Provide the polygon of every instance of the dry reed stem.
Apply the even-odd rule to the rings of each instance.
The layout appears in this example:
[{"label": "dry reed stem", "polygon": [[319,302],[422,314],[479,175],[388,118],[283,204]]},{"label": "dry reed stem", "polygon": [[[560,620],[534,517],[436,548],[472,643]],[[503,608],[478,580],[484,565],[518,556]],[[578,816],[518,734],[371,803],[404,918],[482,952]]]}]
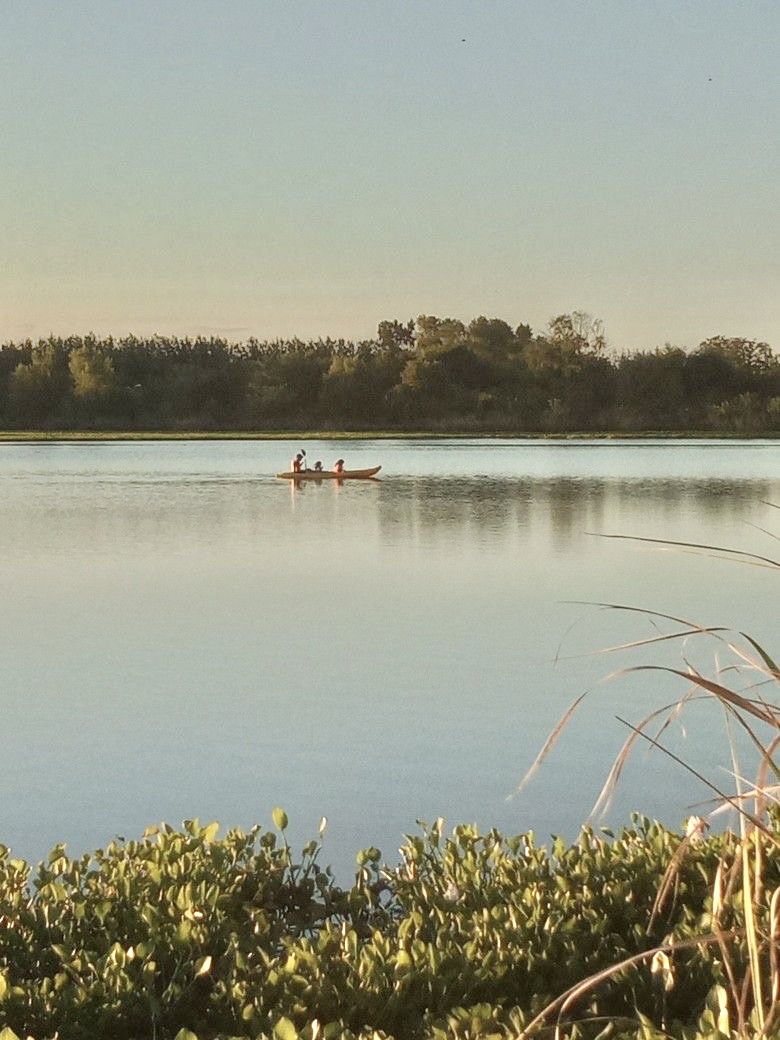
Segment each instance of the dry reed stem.
[{"label": "dry reed stem", "polygon": [[780,729],[780,709],[761,702],[757,702],[734,692],[721,684],[707,678],[692,670],[686,671],[662,665],[636,665],[626,671],[659,671],[678,676],[701,687],[715,696],[720,700],[726,701],[741,710],[776,729]]},{"label": "dry reed stem", "polygon": [[[767,763],[767,745],[763,744],[752,728],[738,711],[731,705],[723,704],[724,710],[727,711],[727,717],[736,722],[740,725],[759,754],[761,764],[759,767],[759,773],[765,762],[777,773],[777,768],[771,760]],[[747,796],[740,791],[738,791],[735,796],[740,800]],[[779,738],[775,737],[770,743],[769,747],[773,746]],[[735,778],[739,778],[739,771],[735,768],[734,772]],[[772,789],[767,787],[767,793]],[[757,810],[756,815],[762,815]]]},{"label": "dry reed stem", "polygon": [[[726,933],[720,928],[720,915],[725,903],[723,873],[725,860],[723,856],[719,861],[713,885],[712,912],[713,930],[716,935],[723,965],[727,977],[733,1005],[736,1012],[738,1033],[744,1033],[746,1025],[739,987],[728,945],[724,937]],[[732,868],[728,868],[727,872],[729,876],[733,876]]]},{"label": "dry reed stem", "polygon": [[720,935],[710,934],[676,942],[665,943],[646,951],[631,956],[609,967],[599,971],[571,987],[544,1007],[522,1031],[517,1040],[525,1040],[554,1013],[558,1012],[558,1021],[556,1027],[556,1037],[560,1037],[561,1018],[570,1007],[585,994],[624,969],[640,964],[660,953],[673,953],[680,950],[695,948],[718,943],[719,939],[731,940],[745,933],[741,930],[731,930]]},{"label": "dry reed stem", "polygon": [[740,631],[738,634],[749,643],[757,652],[763,662],[763,666],[757,661],[749,656],[738,644],[731,642],[727,643],[729,649],[736,656],[743,660],[749,667],[757,671],[765,674],[768,672],[771,678],[780,678],[780,674],[777,670],[777,667],[767,653],[760,644],[745,633]]},{"label": "dry reed stem", "polygon": [[754,844],[758,845],[758,835],[754,834],[741,842],[743,882],[742,886],[743,908],[753,994],[753,1007],[758,1019],[759,1028],[763,1031],[765,1023],[757,925],[754,909],[753,884],[750,857],[750,846]]},{"label": "dry reed stem", "polygon": [[739,562],[752,563],[773,568],[780,569],[780,562],[771,558],[741,550],[699,543],[647,537],[616,534],[600,534],[599,537],[616,540],[636,541],[641,543],[654,544],[668,547],[689,548],[703,550],[709,555],[717,557],[737,558]]},{"label": "dry reed stem", "polygon": [[757,834],[754,841],[755,849],[755,870],[753,892],[753,900],[755,906],[760,906],[763,901],[765,891],[764,884],[764,861],[765,857],[763,844]]},{"label": "dry reed stem", "polygon": [[774,679],[780,680],[780,668],[762,647],[751,637],[747,633],[740,632],[739,634],[748,642],[750,643],[761,657],[770,673]]},{"label": "dry reed stem", "polygon": [[776,888],[772,895],[770,903],[770,968],[772,1003],[777,1003],[780,999],[780,888]]},{"label": "dry reed stem", "polygon": [[770,968],[769,973],[769,979],[771,995],[771,1003],[765,1022],[763,1035],[770,1036],[770,1031],[774,1032],[778,1017],[780,1017],[780,979],[778,975],[778,943],[780,939],[780,890],[775,889],[770,900],[769,915],[769,935],[768,939]]},{"label": "dry reed stem", "polygon": [[738,800],[722,791],[709,780],[678,756],[648,735],[635,727],[629,722],[616,715],[617,719],[644,739],[676,762],[698,779],[717,795],[720,800],[728,803],[740,813],[740,819],[746,818],[774,844],[780,847],[780,840],[769,830],[765,824],[738,804]]},{"label": "dry reed stem", "polygon": [[652,909],[646,932],[649,936],[657,917],[663,909],[668,894],[679,875],[679,869],[688,847],[695,839],[693,834],[684,837],[675,851],[663,875]]},{"label": "dry reed stem", "polygon": [[[761,792],[765,800],[768,797],[775,801],[773,794],[777,787],[774,785],[767,785],[767,774],[770,767],[777,777],[780,771],[774,761],[774,755],[777,748],[780,744],[780,736],[776,736],[765,749],[763,757],[759,767],[756,786],[757,790]],[[765,803],[761,806],[765,811],[766,807]]]},{"label": "dry reed stem", "polygon": [[[595,803],[589,814],[588,819],[593,819],[605,813],[608,809],[623,770],[632,748],[639,736],[644,734],[644,728],[655,719],[666,713],[674,711],[679,702],[673,702],[653,711],[643,719],[625,741],[615,758]],[[660,733],[664,729],[662,725]]]},{"label": "dry reed stem", "polygon": [[544,744],[531,766],[513,792],[506,796],[507,801],[519,794],[527,785],[536,773],[547,756],[557,743],[558,738],[580,703],[587,695],[587,691],[582,694],[572,703],[553,729]]},{"label": "dry reed stem", "polygon": [[[702,634],[715,634],[729,631],[728,626],[702,626],[688,619],[678,617],[667,613],[630,605],[595,601],[566,600],[566,603],[622,612],[640,614],[652,623],[654,619],[670,621],[686,627],[681,631],[673,633],[660,633],[655,636],[616,645],[582,654],[564,656],[557,652],[555,660],[575,660],[580,658],[612,653],[675,639],[684,639],[690,636]],[[575,626],[571,625],[569,631]]]},{"label": "dry reed stem", "polygon": [[[557,1010],[556,1038],[560,1038],[563,1015],[580,997],[621,970],[663,952],[717,942],[735,1008],[739,1035],[746,1035],[750,999],[761,1036],[767,1036],[780,1016],[780,889],[774,890],[769,903],[769,939],[762,940],[756,911],[764,901],[765,839],[780,847],[780,840],[763,821],[776,788],[766,784],[770,771],[780,780],[780,769],[773,758],[780,743],[780,708],[762,698],[751,698],[701,674],[683,657],[687,670],[658,665],[639,665],[623,671],[659,671],[684,678],[692,688],[674,704],[650,713],[637,727],[619,718],[631,731],[614,761],[591,815],[608,804],[636,739],[640,736],[678,763],[715,793],[722,807],[729,806],[738,812],[741,836],[733,864],[726,872],[726,858],[720,859],[713,886],[712,935],[680,943],[670,943],[631,957],[574,985],[539,1013],[520,1035],[525,1039]],[[699,688],[705,696],[714,696],[724,710],[737,792],[731,797],[658,741]],[[745,633],[738,633],[758,656],[758,660],[735,643],[720,634],[730,630],[720,626],[704,627],[669,614],[609,603],[599,603],[602,608],[641,613],[653,623],[654,617],[684,626],[682,631],[669,632],[607,648],[599,652],[610,653],[706,634],[724,643],[739,663],[725,669],[715,668],[718,675],[733,671],[741,674],[743,665],[760,674],[761,679],[746,688],[751,690],[780,678],[780,668],[759,643]],[[780,570],[780,561],[735,549],[697,543],[621,535],[602,535],[609,538],[704,551],[709,555]],[[754,788],[746,793],[738,764],[732,722],[737,721],[761,757]],[[651,913],[648,932],[661,912],[676,880],[692,836],[687,836],[679,845],[666,868]],[[737,882],[740,875],[744,930],[725,932],[720,927],[720,915]],[[517,791],[526,784],[557,741],[562,730],[585,695],[581,696],[561,719]],[[745,936],[748,959],[741,981],[737,978],[728,943],[738,936]],[[768,947],[771,1004],[765,1008],[761,961]],[[763,743],[747,719],[754,719],[777,731],[768,745]],[[663,713],[667,715],[654,739],[644,730]],[[744,806],[748,797],[753,799],[753,813]]]}]

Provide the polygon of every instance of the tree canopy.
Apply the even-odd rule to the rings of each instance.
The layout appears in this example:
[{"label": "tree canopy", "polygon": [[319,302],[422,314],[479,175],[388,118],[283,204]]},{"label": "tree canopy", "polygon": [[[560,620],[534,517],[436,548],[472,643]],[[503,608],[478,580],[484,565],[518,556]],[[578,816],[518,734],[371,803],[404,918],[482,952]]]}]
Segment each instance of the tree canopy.
[{"label": "tree canopy", "polygon": [[780,362],[767,342],[714,335],[690,350],[669,346],[628,353],[607,344],[603,323],[581,310],[554,316],[542,331],[481,315],[467,323],[457,318],[421,314],[417,319],[380,321],[375,338],[359,341],[324,339],[231,342],[220,338],[53,336],[35,342],[7,343],[0,347],[0,428],[7,430],[226,430],[400,429],[471,432],[666,431],[702,430],[764,433],[780,431]]}]

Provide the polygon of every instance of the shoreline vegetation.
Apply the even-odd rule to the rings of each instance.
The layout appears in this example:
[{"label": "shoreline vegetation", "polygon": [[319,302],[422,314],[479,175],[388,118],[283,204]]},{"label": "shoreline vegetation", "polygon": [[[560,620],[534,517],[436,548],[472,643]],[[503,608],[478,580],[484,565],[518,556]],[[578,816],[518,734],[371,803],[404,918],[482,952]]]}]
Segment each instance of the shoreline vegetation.
[{"label": "shoreline vegetation", "polygon": [[721,436],[767,436],[780,434],[780,361],[767,342],[714,335],[691,350],[672,345],[631,353],[607,344],[601,322],[580,311],[555,316],[541,332],[524,323],[514,328],[499,318],[476,317],[470,323],[425,314],[406,322],[380,321],[375,338],[358,341],[326,339],[233,342],[218,338],[58,336],[0,345],[0,430],[9,436],[58,435],[202,437],[311,436],[323,430],[340,437],[357,436],[357,430],[373,436]]},{"label": "shoreline vegetation", "polygon": [[684,441],[689,440],[731,440],[740,441],[780,439],[780,431],[764,431],[758,434],[729,431],[691,431],[591,432],[587,431],[554,433],[458,432],[435,432],[420,430],[397,431],[381,430],[348,431],[342,430],[302,431],[237,431],[233,430],[213,431],[126,430],[106,431],[84,430],[0,430],[0,443],[42,442],[163,441],[243,440],[303,442],[325,440],[442,440],[448,439],[489,440],[510,440],[520,442],[561,442],[581,440],[596,442],[619,440],[637,441],[648,440]]},{"label": "shoreline vegetation", "polygon": [[[736,834],[678,833],[639,816],[618,834],[584,828],[576,842],[538,845],[532,832],[510,837],[460,824],[446,836],[441,818],[405,839],[397,866],[383,866],[378,848],[358,851],[355,883],[342,889],[318,862],[324,832],[294,855],[285,836],[287,816],[274,809],[275,831],[233,829],[220,838],[218,823],[151,826],[139,840],[116,839],[103,849],[71,859],[61,844],[35,870],[0,847],[0,1038],[38,1040],[259,1040],[478,1040],[561,1036],[631,1040],[722,1040],[749,1017],[747,992],[735,999],[729,983],[751,971],[750,928],[763,937],[775,936],[780,859],[777,821],[750,840],[762,873],[743,879],[742,844]],[[765,937],[754,963],[774,988]],[[747,904],[743,884],[762,883]],[[759,1025],[744,1035],[762,1036]]]}]

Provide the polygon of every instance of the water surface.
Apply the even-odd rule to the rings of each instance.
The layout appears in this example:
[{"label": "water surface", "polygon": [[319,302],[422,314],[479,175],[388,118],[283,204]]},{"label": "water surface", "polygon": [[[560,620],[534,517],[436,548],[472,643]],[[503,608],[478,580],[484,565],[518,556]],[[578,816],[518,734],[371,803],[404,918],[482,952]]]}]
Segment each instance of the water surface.
[{"label": "water surface", "polygon": [[[314,836],[321,814],[330,818],[324,858],[348,873],[357,848],[375,843],[392,859],[403,833],[434,817],[572,836],[587,813],[626,730],[615,715],[635,720],[683,692],[679,683],[659,673],[632,674],[603,684],[604,676],[623,665],[658,659],[650,649],[607,657],[589,652],[653,633],[647,619],[597,609],[583,602],[623,603],[748,631],[776,654],[777,577],[769,570],[599,535],[620,534],[724,545],[776,557],[780,476],[777,442],[405,441],[307,442],[308,459],[345,457],[349,468],[382,463],[381,481],[291,485],[275,478],[299,445],[276,441],[4,444],[0,448],[0,686],[2,690],[0,839],[26,858],[38,858],[61,839],[75,851],[104,844],[116,833],[135,837],[151,822],[197,816],[231,825],[269,824],[273,805],[285,806],[297,841]],[[706,792],[660,756],[641,753],[605,822],[620,823],[634,807],[676,825]],[[721,721],[694,705],[683,752],[725,783]],[[564,708],[584,690],[592,691],[557,748],[526,792],[506,801]],[[678,666],[684,653],[710,667],[713,653],[665,643],[665,660]]]}]

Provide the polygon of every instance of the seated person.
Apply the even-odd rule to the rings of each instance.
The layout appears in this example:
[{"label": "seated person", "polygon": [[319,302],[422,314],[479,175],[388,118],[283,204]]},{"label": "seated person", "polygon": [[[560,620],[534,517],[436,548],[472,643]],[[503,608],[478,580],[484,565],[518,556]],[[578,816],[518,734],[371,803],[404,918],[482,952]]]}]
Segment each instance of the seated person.
[{"label": "seated person", "polygon": [[317,472],[322,472],[323,469],[321,461],[316,461],[314,465],[314,471]]},{"label": "seated person", "polygon": [[344,460],[340,459],[335,462],[333,469],[335,473],[340,474],[344,471]]}]

